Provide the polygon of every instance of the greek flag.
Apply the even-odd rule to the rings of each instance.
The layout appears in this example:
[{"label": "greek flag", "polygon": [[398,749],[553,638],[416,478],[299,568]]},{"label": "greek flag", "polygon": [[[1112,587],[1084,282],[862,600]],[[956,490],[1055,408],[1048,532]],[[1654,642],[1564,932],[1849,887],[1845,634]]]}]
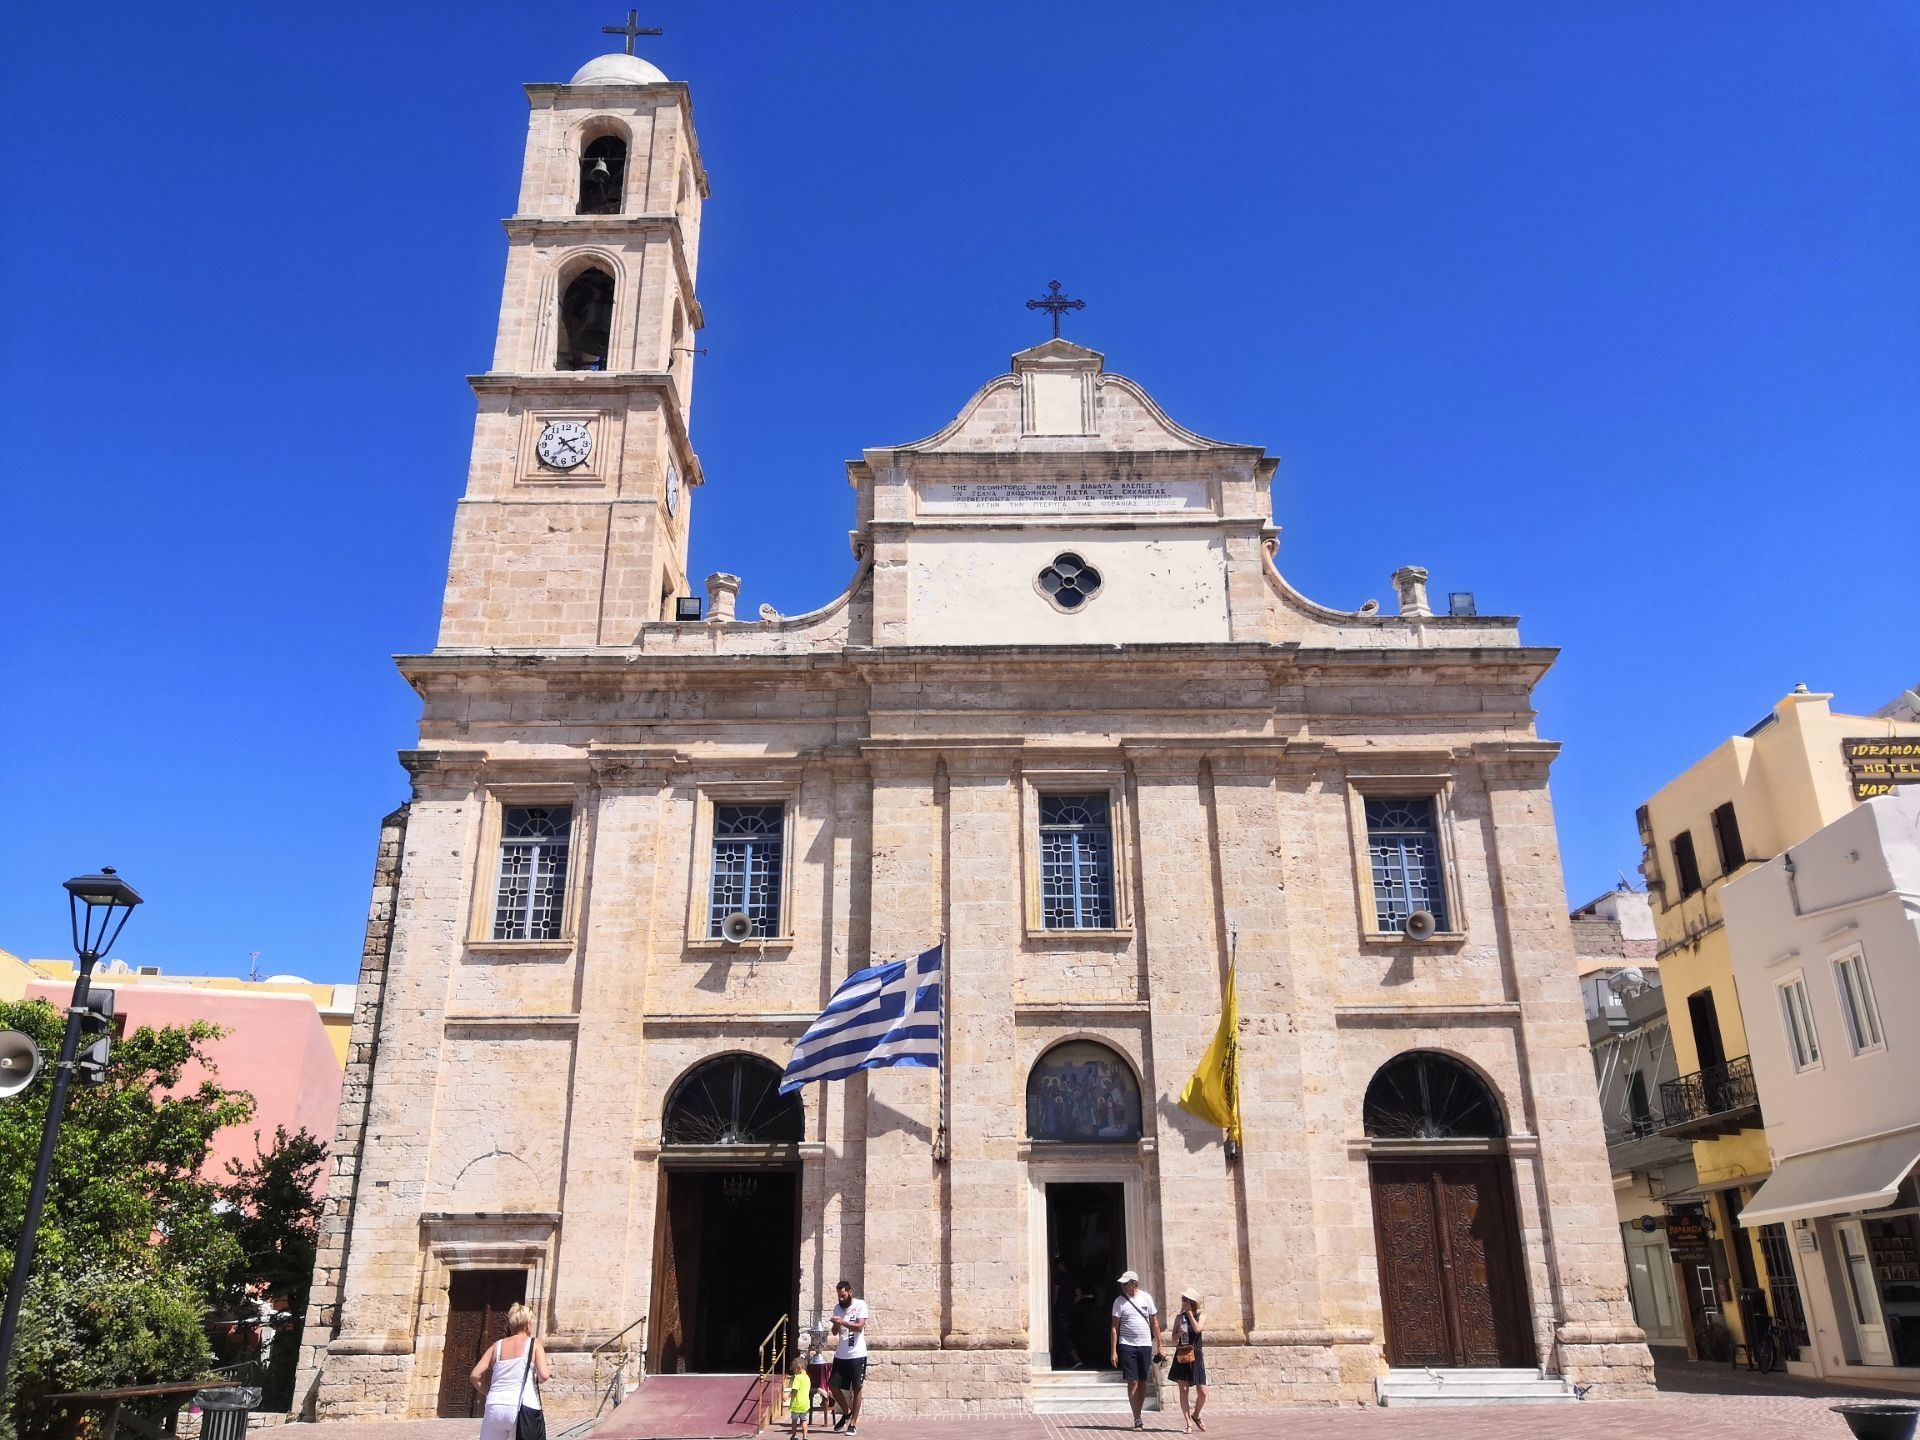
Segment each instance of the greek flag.
[{"label": "greek flag", "polygon": [[850,975],[834,993],[827,1008],[799,1040],[779,1087],[783,1095],[812,1082],[843,1079],[859,1070],[896,1066],[939,1067],[942,1047],[943,942],[914,958],[873,966]]}]

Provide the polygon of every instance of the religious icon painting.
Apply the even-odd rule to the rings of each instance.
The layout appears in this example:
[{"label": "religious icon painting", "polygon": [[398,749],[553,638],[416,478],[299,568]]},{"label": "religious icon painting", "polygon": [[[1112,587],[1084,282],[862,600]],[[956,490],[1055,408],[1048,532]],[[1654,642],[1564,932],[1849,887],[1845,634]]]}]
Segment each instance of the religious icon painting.
[{"label": "religious icon painting", "polygon": [[1092,1041],[1071,1041],[1053,1047],[1043,1055],[1030,1074],[1027,1087],[1027,1120],[1029,1137],[1035,1141],[1086,1143],[1125,1143],[1138,1141],[1142,1132],[1140,1089],[1131,1067],[1117,1052]]}]

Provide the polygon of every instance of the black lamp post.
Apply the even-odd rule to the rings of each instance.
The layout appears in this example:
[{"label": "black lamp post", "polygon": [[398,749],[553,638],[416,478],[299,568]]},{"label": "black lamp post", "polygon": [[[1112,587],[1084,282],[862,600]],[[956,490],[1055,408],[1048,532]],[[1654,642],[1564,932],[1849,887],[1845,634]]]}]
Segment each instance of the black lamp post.
[{"label": "black lamp post", "polygon": [[78,961],[78,973],[54,1076],[40,1148],[0,1324],[0,1405],[4,1404],[6,1374],[35,1244],[67,1093],[71,1084],[92,967],[110,950],[141,897],[108,866],[99,873],[68,880],[73,943]]}]

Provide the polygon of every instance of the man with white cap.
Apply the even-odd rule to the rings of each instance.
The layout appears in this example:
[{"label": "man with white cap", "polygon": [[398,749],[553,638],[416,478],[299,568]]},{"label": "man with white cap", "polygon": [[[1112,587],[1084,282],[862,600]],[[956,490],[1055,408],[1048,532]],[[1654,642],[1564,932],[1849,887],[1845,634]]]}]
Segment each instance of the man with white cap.
[{"label": "man with white cap", "polygon": [[1141,1288],[1136,1272],[1128,1270],[1119,1277],[1121,1292],[1112,1305],[1112,1330],[1111,1363],[1120,1370],[1126,1382],[1134,1429],[1144,1429],[1141,1413],[1159,1346],[1157,1309],[1152,1296]]}]

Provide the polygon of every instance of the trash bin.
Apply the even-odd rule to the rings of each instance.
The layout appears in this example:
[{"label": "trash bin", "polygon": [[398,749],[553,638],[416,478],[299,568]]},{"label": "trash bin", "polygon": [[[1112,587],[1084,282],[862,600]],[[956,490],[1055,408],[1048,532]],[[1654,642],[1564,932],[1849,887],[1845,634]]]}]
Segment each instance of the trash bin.
[{"label": "trash bin", "polygon": [[218,1386],[195,1392],[193,1403],[202,1411],[201,1440],[245,1440],[248,1413],[259,1406],[263,1397],[263,1389],[255,1386]]}]

